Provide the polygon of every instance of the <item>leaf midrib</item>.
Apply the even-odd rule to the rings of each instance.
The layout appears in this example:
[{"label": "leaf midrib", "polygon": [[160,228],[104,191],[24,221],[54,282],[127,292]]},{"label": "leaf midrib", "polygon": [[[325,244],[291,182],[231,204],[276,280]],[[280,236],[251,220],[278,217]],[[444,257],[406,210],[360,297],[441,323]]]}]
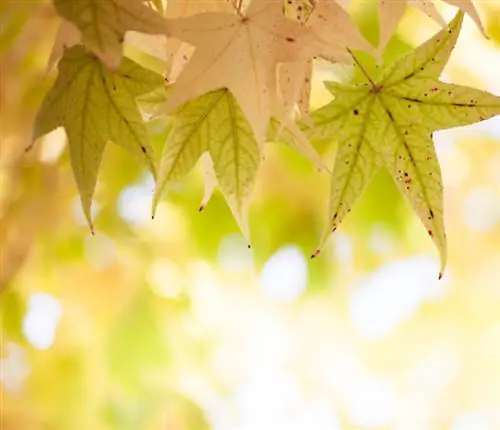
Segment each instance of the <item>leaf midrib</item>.
[{"label": "leaf midrib", "polygon": [[[402,142],[406,152],[409,156],[412,164],[416,173],[425,202],[428,208],[432,209],[430,205],[430,201],[425,183],[423,180],[420,170],[418,167],[411,151],[405,140],[404,135],[401,131],[400,126],[396,120],[394,115],[383,101],[383,97],[378,97],[388,117],[388,121],[392,126],[400,142]],[[432,220],[432,224],[436,232],[438,232],[440,227],[436,224],[436,220],[433,216]],[[436,234],[431,238],[435,241],[437,241],[439,234]],[[406,192],[402,194],[406,196]]]},{"label": "leaf midrib", "polygon": [[[183,140],[181,144],[181,149],[174,158],[174,160],[171,164],[171,168],[168,174],[165,178],[165,183],[167,182],[171,175],[181,156],[194,135],[198,132],[200,127],[220,101],[224,96],[228,90],[226,89],[222,89],[214,91],[214,93],[220,91],[220,95],[213,100],[208,107],[203,115],[199,116],[192,129],[188,134]],[[176,130],[175,129],[171,131],[171,136],[175,135]],[[182,126],[182,124],[179,125]]]}]

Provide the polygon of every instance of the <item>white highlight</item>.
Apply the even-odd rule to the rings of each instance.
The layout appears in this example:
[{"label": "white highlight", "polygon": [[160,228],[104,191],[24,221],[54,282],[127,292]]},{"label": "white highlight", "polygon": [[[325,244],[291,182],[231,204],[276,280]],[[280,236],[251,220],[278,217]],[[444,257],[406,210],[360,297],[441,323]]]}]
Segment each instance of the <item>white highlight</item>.
[{"label": "white highlight", "polygon": [[151,220],[152,210],[152,195],[154,188],[154,179],[149,175],[146,179],[137,185],[131,186],[124,189],[120,195],[117,204],[117,209],[120,216],[126,221],[135,225],[143,225]]},{"label": "white highlight", "polygon": [[384,426],[392,422],[397,409],[397,400],[396,391],[390,380],[374,375],[366,375],[353,380],[346,394],[346,408],[349,421],[357,427],[368,428]]},{"label": "white highlight", "polygon": [[306,288],[308,280],[308,266],[304,255],[297,246],[285,246],[272,255],[265,264],[261,273],[260,284],[265,295],[272,300],[287,302],[295,300],[303,293]]},{"label": "white highlight", "polygon": [[55,339],[56,329],[62,312],[60,303],[56,298],[44,293],[35,293],[30,296],[28,303],[28,310],[22,324],[23,332],[28,341],[37,349],[47,349],[51,346]]}]

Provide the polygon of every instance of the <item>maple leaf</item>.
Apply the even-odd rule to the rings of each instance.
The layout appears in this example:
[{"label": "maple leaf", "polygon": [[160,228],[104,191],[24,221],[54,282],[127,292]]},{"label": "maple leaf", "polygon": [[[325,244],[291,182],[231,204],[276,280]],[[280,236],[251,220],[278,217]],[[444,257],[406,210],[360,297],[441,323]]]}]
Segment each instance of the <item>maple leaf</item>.
[{"label": "maple leaf", "polygon": [[[338,149],[333,170],[329,208],[330,230],[335,231],[379,168],[383,166],[388,170],[420,219],[441,253],[441,274],[445,267],[447,254],[443,214],[443,195],[441,174],[431,135],[432,131],[471,124],[500,114],[500,97],[473,88],[445,83],[438,80],[456,43],[463,19],[463,12],[459,12],[450,25],[425,43],[401,58],[383,72],[377,83],[367,76],[369,82],[361,85],[346,85],[335,83],[325,83],[334,96],[332,102],[311,114],[311,120],[315,127],[309,134],[313,140],[336,139]],[[329,230],[323,237],[313,257],[319,253],[329,234]]]},{"label": "maple leaf", "polygon": [[[207,171],[208,178],[212,178],[211,169],[215,171],[218,184],[230,207],[245,237],[249,241],[249,231],[247,217],[247,211],[249,200],[260,162],[260,154],[256,139],[249,123],[232,94],[226,89],[220,89],[208,93],[183,105],[175,112],[173,128],[169,136],[161,160],[153,206],[155,210],[163,190],[169,183],[180,179],[193,168],[203,154],[207,151],[213,164],[204,156],[203,166]],[[213,181],[209,180],[206,186],[202,207],[206,204],[213,189]]]},{"label": "maple leaf", "polygon": [[[379,0],[380,39],[379,44],[379,53],[382,52],[391,37],[394,33],[408,3],[419,9],[442,26],[446,26],[446,22],[442,17],[436,7],[433,0]],[[462,11],[467,14],[472,18],[483,35],[487,38],[486,34],[479,15],[474,5],[471,0],[444,0],[451,5],[456,6]]]},{"label": "maple leaf", "polygon": [[142,0],[81,0],[77,1],[71,0],[54,0],[54,4],[58,13],[65,19],[74,23],[82,33],[84,43],[112,69],[118,68],[122,58],[122,45],[127,31],[135,31],[150,34],[165,35],[165,22],[163,17],[151,8],[145,5]]},{"label": "maple leaf", "polygon": [[[233,7],[228,0],[214,0],[210,1],[188,0],[169,0],[167,4],[166,17],[171,19],[180,18],[207,12],[225,12],[232,13]],[[174,82],[177,77],[189,60],[194,50],[194,47],[174,37],[168,37],[166,46],[168,78],[169,82]]]},{"label": "maple leaf", "polygon": [[327,55],[332,47],[318,39],[315,34],[301,24],[284,18],[281,2],[262,0],[253,0],[244,14],[228,13],[204,13],[185,18],[167,20],[167,29],[169,34],[192,45],[196,48],[191,59],[179,76],[167,102],[166,109],[171,111],[188,101],[218,88],[228,88],[236,98],[249,121],[261,146],[263,142],[273,102],[276,96],[276,65],[281,62],[305,61],[317,55]]},{"label": "maple leaf", "polygon": [[112,73],[92,54],[79,44],[67,50],[58,65],[59,74],[55,83],[46,96],[36,118],[33,135],[33,140],[61,126],[65,128],[68,140],[72,168],[79,191],[85,215],[92,230],[93,229],[90,212],[91,204],[103,151],[108,140],[121,145],[155,174],[154,158],[148,134],[135,101],[135,97],[151,92],[163,84],[163,77],[124,57],[118,72]]}]

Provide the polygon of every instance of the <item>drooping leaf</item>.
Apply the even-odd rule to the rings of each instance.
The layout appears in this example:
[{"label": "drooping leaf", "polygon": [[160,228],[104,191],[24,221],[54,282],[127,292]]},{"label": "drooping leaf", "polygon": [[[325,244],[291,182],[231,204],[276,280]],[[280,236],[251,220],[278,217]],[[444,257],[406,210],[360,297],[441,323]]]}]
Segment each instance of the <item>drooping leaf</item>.
[{"label": "drooping leaf", "polygon": [[122,45],[127,31],[135,31],[144,33],[161,35],[165,33],[165,22],[162,16],[147,5],[141,0],[81,0],[77,1],[71,0],[54,0],[54,4],[58,13],[67,20],[72,22],[79,28],[83,35],[83,42],[111,68],[115,69],[119,67],[122,57]]},{"label": "drooping leaf", "polygon": [[[433,0],[379,0],[378,6],[379,6],[380,35],[379,46],[379,56],[397,28],[399,22],[404,13],[407,4],[414,6],[423,12],[440,25],[446,26],[446,22],[437,9]],[[472,1],[473,0],[444,0],[448,3],[459,8],[463,12],[467,14],[472,18],[483,35],[487,37],[479,15]]]},{"label": "drooping leaf", "polygon": [[282,104],[284,108],[284,113],[287,118],[294,118],[294,113],[295,105],[298,104],[300,111],[303,116],[308,114],[309,110],[309,104],[311,89],[311,84],[313,67],[312,60],[305,62],[282,63],[278,67],[278,93]]},{"label": "drooping leaf", "polygon": [[33,140],[61,126],[65,128],[68,139],[72,167],[81,198],[84,212],[91,227],[90,208],[102,156],[106,143],[110,140],[130,151],[133,156],[155,173],[155,162],[147,131],[135,102],[137,96],[151,92],[163,84],[163,77],[126,58],[125,57],[118,71],[114,73],[110,71],[91,53],[80,45],[67,50],[58,67],[59,73],[57,80],[45,98],[35,121]]},{"label": "drooping leaf", "polygon": [[[311,119],[316,128],[308,134],[314,139],[335,139],[338,144],[338,152],[333,170],[330,210],[331,229],[335,230],[357,200],[379,166],[385,166],[395,180],[400,190],[406,197],[441,253],[441,271],[445,268],[447,254],[443,216],[443,193],[440,169],[433,145],[431,133],[436,130],[465,125],[484,120],[500,114],[500,97],[469,87],[444,83],[438,80],[456,43],[463,19],[463,12],[459,12],[448,28],[444,29],[428,41],[396,62],[382,73],[378,82],[374,82],[367,76],[369,82],[357,86],[328,83],[327,87],[335,97],[333,101],[312,114]],[[325,234],[318,249],[322,247],[328,235]]]},{"label": "drooping leaf", "polygon": [[[159,171],[154,206],[158,204],[160,194],[169,183],[180,179],[194,167],[204,152],[208,152],[212,161],[218,184],[228,203],[245,237],[249,241],[249,231],[247,219],[247,212],[249,200],[260,162],[259,148],[251,127],[234,97],[227,89],[220,89],[206,94],[185,104],[175,113],[173,129],[170,134],[163,153]],[[210,171],[210,162],[205,159],[204,167]],[[208,187],[208,197],[211,192],[210,183]],[[206,204],[207,193],[202,203]]]}]

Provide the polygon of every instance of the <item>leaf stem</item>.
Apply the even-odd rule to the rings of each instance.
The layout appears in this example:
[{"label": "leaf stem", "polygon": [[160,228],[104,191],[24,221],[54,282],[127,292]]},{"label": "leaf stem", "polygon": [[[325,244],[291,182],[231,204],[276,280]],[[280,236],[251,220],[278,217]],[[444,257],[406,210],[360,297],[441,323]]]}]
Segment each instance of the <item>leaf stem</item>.
[{"label": "leaf stem", "polygon": [[371,84],[374,88],[378,88],[378,87],[371,78],[364,67],[360,62],[358,59],[351,50],[352,49],[347,48],[346,49],[350,55],[351,55],[356,64],[360,69],[363,74]]}]

